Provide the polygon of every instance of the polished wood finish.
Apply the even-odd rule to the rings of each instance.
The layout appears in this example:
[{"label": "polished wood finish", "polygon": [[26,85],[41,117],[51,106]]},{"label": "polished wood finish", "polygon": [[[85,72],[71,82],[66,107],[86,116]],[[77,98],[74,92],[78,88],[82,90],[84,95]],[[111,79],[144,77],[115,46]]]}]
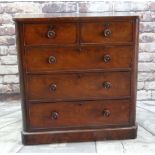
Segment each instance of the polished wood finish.
[{"label": "polished wood finish", "polygon": [[122,16],[98,14],[74,14],[70,14],[32,15],[24,15],[14,18],[16,25],[19,69],[20,73],[20,82],[22,98],[23,129],[22,136],[23,144],[27,145],[60,142],[85,141],[98,140],[136,138],[137,127],[135,122],[136,108],[137,70],[139,18],[136,16]]},{"label": "polished wood finish", "polygon": [[[64,100],[77,98],[80,100],[90,98],[110,98],[116,98],[124,96],[130,96],[130,72],[114,72],[110,73],[108,72],[104,73],[102,72],[100,73],[84,73],[68,74],[40,75],[32,75],[27,77],[27,95],[29,100],[42,100],[46,101],[46,99],[51,100],[51,101],[57,99],[66,99]],[[109,84],[110,82],[110,87],[106,87],[108,81]]]},{"label": "polished wood finish", "polygon": [[[76,41],[76,25],[75,23],[71,24],[69,23],[57,24],[53,23],[47,24],[42,24],[38,23],[40,24],[25,24],[24,27],[25,45],[43,45],[58,44],[62,44],[75,43]],[[53,31],[53,36],[52,34]],[[51,36],[50,34],[51,32]]]},{"label": "polished wood finish", "polygon": [[116,126],[124,124],[125,125],[129,125],[129,107],[130,101],[128,100],[118,100],[114,101],[108,100],[104,100],[106,101],[83,101],[69,102],[49,103],[45,103],[31,104],[30,107],[30,129],[32,130],[36,129],[51,130],[65,128],[71,128],[84,127],[82,128],[91,127],[102,126],[102,127],[110,125],[112,126]]},{"label": "polished wood finish", "polygon": [[105,22],[103,21],[104,22],[100,22],[82,23],[81,26],[81,34],[80,32],[81,38],[81,42],[88,43],[109,43],[116,42],[114,43],[132,42],[133,38],[132,33],[133,35],[133,27],[132,29],[133,22],[129,21],[116,22],[110,21]]},{"label": "polished wood finish", "polygon": [[124,127],[106,128],[102,128],[90,129],[92,128],[87,129],[69,130],[57,131],[35,132],[27,132],[23,131],[22,134],[22,140],[23,144],[29,145],[40,144],[50,144],[51,142],[55,143],[64,142],[78,142],[93,141],[100,140],[98,141],[105,140],[114,140],[135,139],[133,138],[137,137],[137,126],[130,126],[128,127]]},{"label": "polished wood finish", "polygon": [[31,73],[60,71],[69,70],[78,70],[107,69],[114,69],[125,68],[129,69],[131,67],[132,61],[132,51],[134,50],[132,46],[97,46],[93,47],[85,46],[84,47],[80,47],[80,52],[78,47],[65,47],[67,48],[61,47],[30,47],[26,48],[25,58],[26,64],[25,69],[29,72]]}]

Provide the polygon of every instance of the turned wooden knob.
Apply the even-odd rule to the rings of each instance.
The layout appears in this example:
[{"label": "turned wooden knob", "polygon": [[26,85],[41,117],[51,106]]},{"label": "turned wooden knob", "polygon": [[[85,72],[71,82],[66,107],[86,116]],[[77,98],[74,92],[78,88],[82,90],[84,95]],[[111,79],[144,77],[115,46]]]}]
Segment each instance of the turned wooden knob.
[{"label": "turned wooden knob", "polygon": [[107,89],[111,88],[111,83],[106,81],[106,82],[103,83],[103,88]]},{"label": "turned wooden knob", "polygon": [[50,39],[54,38],[56,35],[55,31],[51,30],[53,31],[48,31],[47,33],[47,37]]},{"label": "turned wooden knob", "polygon": [[112,33],[110,29],[105,29],[104,32],[104,36],[106,37],[110,37]]},{"label": "turned wooden knob", "polygon": [[110,112],[108,109],[104,109],[102,113],[104,117],[109,117],[111,113]]},{"label": "turned wooden knob", "polygon": [[52,25],[48,27],[50,28],[49,29],[47,33],[47,37],[50,39],[51,39],[55,38],[56,34],[57,33],[53,30],[54,28],[54,26]]},{"label": "turned wooden knob", "polygon": [[103,57],[103,61],[106,63],[110,61],[111,61],[111,56],[110,55],[106,55]]},{"label": "turned wooden knob", "polygon": [[50,56],[48,59],[48,62],[51,64],[56,63],[56,58],[54,56]]},{"label": "turned wooden knob", "polygon": [[52,84],[50,85],[50,89],[52,92],[56,91],[57,86],[55,85],[57,84]]},{"label": "turned wooden knob", "polygon": [[57,111],[56,113],[55,111],[51,113],[51,119],[54,120],[58,119],[59,115]]}]

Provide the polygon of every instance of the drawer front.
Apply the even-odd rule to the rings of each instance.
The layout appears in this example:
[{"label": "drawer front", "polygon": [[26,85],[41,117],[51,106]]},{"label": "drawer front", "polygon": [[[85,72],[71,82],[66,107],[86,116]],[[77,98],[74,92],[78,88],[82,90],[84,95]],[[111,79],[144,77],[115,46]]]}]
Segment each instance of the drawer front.
[{"label": "drawer front", "polygon": [[129,123],[129,101],[127,100],[106,100],[104,101],[91,101],[69,102],[47,103],[43,103],[31,104],[29,109],[30,119],[30,125],[32,129],[35,128],[49,128],[51,129],[65,127],[76,127],[99,126],[127,124]]},{"label": "drawer front", "polygon": [[81,48],[80,52],[77,48],[57,48],[45,47],[47,48],[42,47],[38,48],[39,47],[33,47],[27,48],[26,53],[26,70],[29,72],[41,72],[46,71],[53,72],[51,71],[71,70],[92,69],[102,69],[123,68],[129,68],[131,67],[133,47],[129,46],[117,46],[115,47],[81,47]]},{"label": "drawer front", "polygon": [[78,99],[99,98],[104,98],[124,96],[130,96],[130,72],[113,72],[109,73],[107,72],[105,73],[78,73],[70,74],[38,75],[29,75],[27,80],[27,89],[28,99],[33,100],[42,100],[73,99]]},{"label": "drawer front", "polygon": [[54,25],[46,24],[26,24],[25,23],[24,28],[25,44],[28,45],[40,45],[61,44],[68,44],[75,43],[76,41],[76,24],[74,23],[60,23],[58,24],[52,24]]},{"label": "drawer front", "polygon": [[111,22],[110,21],[106,23],[99,22],[91,23],[82,23],[81,26],[81,42],[86,43],[117,43],[132,42],[133,40],[133,23],[131,22],[126,21],[122,21],[118,22],[119,21],[113,22],[115,21]]}]

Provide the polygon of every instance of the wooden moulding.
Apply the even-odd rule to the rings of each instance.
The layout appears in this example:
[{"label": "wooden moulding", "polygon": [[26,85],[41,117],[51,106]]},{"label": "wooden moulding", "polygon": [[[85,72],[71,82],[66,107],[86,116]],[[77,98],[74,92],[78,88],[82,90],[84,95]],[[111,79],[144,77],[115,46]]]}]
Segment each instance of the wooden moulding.
[{"label": "wooden moulding", "polygon": [[70,130],[61,131],[37,132],[22,132],[22,141],[24,145],[28,145],[45,144],[53,143],[72,142],[84,142],[88,141],[105,140],[114,140],[133,139],[137,137],[137,125],[129,127],[112,128],[96,129],[94,129]]}]

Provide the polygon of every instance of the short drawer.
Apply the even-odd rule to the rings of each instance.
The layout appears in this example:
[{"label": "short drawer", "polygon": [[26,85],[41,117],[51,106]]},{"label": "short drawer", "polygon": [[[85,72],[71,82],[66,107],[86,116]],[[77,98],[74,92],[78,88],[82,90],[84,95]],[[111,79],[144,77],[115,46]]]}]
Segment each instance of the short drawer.
[{"label": "short drawer", "polygon": [[101,22],[81,23],[81,35],[80,33],[81,38],[81,42],[84,43],[123,43],[132,42],[133,40],[133,22],[127,21],[110,21],[108,22]]},{"label": "short drawer", "polygon": [[26,49],[25,59],[26,61],[26,68],[27,72],[50,72],[55,71],[70,70],[74,70],[95,69],[106,69],[125,68],[129,68],[131,67],[133,48],[132,46],[118,46],[112,47],[114,46],[109,47],[105,46],[107,47],[82,47],[79,49],[75,48],[77,47],[64,48],[44,47],[30,47]]},{"label": "short drawer", "polygon": [[24,27],[24,32],[25,44],[28,45],[42,45],[59,44],[74,44],[76,41],[76,24],[74,23],[61,23],[57,24],[25,24]]},{"label": "short drawer", "polygon": [[69,102],[47,103],[42,103],[30,104],[29,113],[30,121],[30,125],[31,129],[53,129],[57,128],[74,127],[84,127],[86,128],[92,126],[102,126],[113,125],[111,126],[120,125],[125,125],[129,124],[129,104],[130,104],[128,100],[106,100],[104,101],[91,101]]},{"label": "short drawer", "polygon": [[31,75],[27,76],[27,89],[28,99],[31,100],[60,100],[83,99],[102,98],[108,98],[112,97],[113,98],[115,97],[130,96],[130,72],[115,72],[107,73],[109,72],[101,73],[103,72],[97,73],[76,73],[64,74],[42,75]]}]

